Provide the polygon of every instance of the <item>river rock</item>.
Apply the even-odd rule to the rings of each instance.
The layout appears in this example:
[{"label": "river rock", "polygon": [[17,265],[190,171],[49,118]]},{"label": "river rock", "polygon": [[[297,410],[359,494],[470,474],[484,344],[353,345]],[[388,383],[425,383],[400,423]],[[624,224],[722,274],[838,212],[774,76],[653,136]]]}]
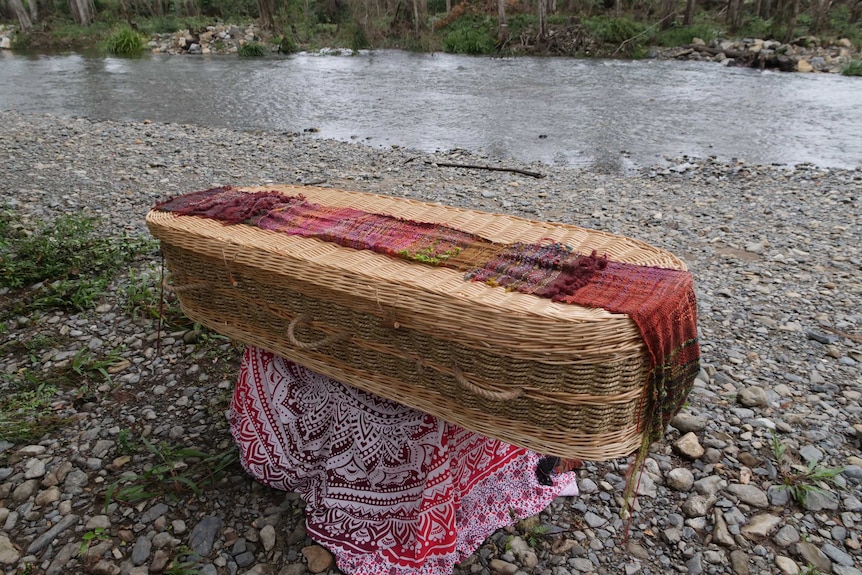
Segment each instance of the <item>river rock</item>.
[{"label": "river rock", "polygon": [[769,504],[767,496],[763,491],[754,485],[730,484],[724,490],[736,497],[744,503],[761,508],[766,508]]},{"label": "river rock", "polygon": [[0,535],[0,564],[7,565],[15,565],[21,557],[20,553],[5,535]]},{"label": "river rock", "polygon": [[674,449],[683,456],[692,459],[697,459],[703,456],[704,452],[704,448],[701,446],[697,437],[693,432],[689,432],[677,440],[674,444]]},{"label": "river rock", "polygon": [[686,492],[692,489],[694,482],[694,476],[692,472],[685,468],[674,468],[667,474],[666,481],[668,486],[676,490]]},{"label": "river rock", "polygon": [[321,573],[330,569],[334,563],[334,559],[328,550],[318,545],[304,547],[301,551],[306,560],[308,566],[308,570],[312,573]]},{"label": "river rock", "polygon": [[791,558],[784,556],[778,555],[775,559],[776,566],[778,567],[783,575],[799,575],[800,571],[799,566]]},{"label": "river rock", "polygon": [[832,562],[817,546],[810,542],[803,541],[796,544],[797,551],[802,557],[805,562],[812,565],[821,571],[827,573],[832,571]]},{"label": "river rock", "polygon": [[740,531],[748,538],[759,538],[768,536],[781,522],[781,518],[768,513],[762,513],[752,517],[749,521]]},{"label": "river rock", "polygon": [[765,390],[763,388],[756,386],[751,386],[742,390],[739,395],[739,403],[746,407],[764,407],[767,403],[767,398]]}]

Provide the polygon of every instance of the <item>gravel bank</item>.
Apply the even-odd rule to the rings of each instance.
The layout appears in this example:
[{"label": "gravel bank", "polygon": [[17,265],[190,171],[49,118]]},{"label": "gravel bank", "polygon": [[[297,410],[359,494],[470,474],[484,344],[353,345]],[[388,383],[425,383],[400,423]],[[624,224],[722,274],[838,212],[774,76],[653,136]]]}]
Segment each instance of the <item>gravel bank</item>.
[{"label": "gravel bank", "polygon": [[[84,212],[106,218],[106,234],[147,234],[143,216],[158,198],[221,184],[314,183],[566,222],[636,237],[683,256],[696,276],[704,364],[688,407],[651,451],[627,542],[620,510],[625,462],[587,463],[581,471],[581,498],[558,500],[531,522],[494,534],[456,573],[542,574],[800,573],[810,566],[840,575],[862,574],[862,455],[860,451],[862,400],[862,171],[775,167],[679,158],[668,168],[647,169],[634,176],[616,176],[542,165],[506,164],[548,175],[540,180],[512,173],[437,167],[433,162],[493,165],[491,160],[460,151],[432,155],[276,134],[240,132],[187,126],[105,122],[0,112],[0,186],[6,206],[18,212],[25,229],[64,212]],[[114,499],[105,507],[106,491],[122,474],[152,477],[155,456],[144,444],[199,448],[209,454],[233,450],[224,416],[238,352],[227,342],[183,329],[158,333],[153,321],[126,312],[126,286],[146,275],[154,286],[159,261],[155,252],[128,277],[118,278],[96,309],[83,313],[50,313],[7,320],[0,371],[10,376],[26,368],[41,374],[68,364],[79,350],[121,356],[110,381],[86,392],[61,388],[52,406],[69,424],[31,444],[0,444],[0,572],[125,574],[180,573],[181,556],[204,575],[336,573],[327,554],[304,535],[301,502],[294,496],[258,486],[233,465],[219,482],[198,494],[163,483],[156,498],[133,504]],[[799,503],[780,485],[798,469],[776,461],[773,437],[786,448],[785,457],[802,466],[843,467],[844,471]],[[23,345],[42,336],[56,343],[33,354]],[[179,456],[176,474],[193,469],[194,458]],[[8,377],[0,382],[0,393],[12,392]]]}]

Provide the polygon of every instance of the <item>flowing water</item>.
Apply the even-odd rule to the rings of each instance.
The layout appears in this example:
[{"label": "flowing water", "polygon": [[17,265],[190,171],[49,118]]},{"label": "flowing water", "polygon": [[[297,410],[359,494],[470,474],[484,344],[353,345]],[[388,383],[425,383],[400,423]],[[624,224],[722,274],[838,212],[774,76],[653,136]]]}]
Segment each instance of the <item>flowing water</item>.
[{"label": "flowing water", "polygon": [[9,51],[0,53],[0,109],[114,120],[149,120],[241,129],[299,132],[313,129],[316,137],[356,141],[379,146],[398,145],[428,151],[463,148],[500,158],[599,168],[614,171],[660,163],[668,156],[735,158],[758,164],[811,163],[827,167],[853,168],[862,165],[862,79],[827,74],[796,74],[723,67],[715,63],[531,58],[503,59],[385,51],[346,56],[304,54],[244,60],[235,56],[182,56],[150,55],[136,59],[79,54],[13,56]]}]

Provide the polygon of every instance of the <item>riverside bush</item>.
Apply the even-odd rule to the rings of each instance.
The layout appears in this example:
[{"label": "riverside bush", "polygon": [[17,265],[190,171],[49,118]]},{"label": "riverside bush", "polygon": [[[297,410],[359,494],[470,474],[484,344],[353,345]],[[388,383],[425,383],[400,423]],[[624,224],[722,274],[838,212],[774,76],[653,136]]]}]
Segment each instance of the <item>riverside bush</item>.
[{"label": "riverside bush", "polygon": [[239,56],[244,57],[263,57],[265,54],[265,49],[263,45],[259,43],[255,42],[249,42],[241,47],[238,52]]},{"label": "riverside bush", "polygon": [[847,76],[862,76],[862,61],[853,61],[848,64],[841,69],[841,74]]},{"label": "riverside bush", "polygon": [[717,33],[715,29],[705,24],[697,24],[692,26],[680,26],[674,27],[659,33],[656,39],[656,43],[662,46],[674,47],[679,46],[689,45],[695,37],[699,38],[707,42],[717,37]]},{"label": "riverside bush", "polygon": [[143,38],[135,31],[128,27],[122,27],[117,29],[109,35],[105,42],[106,49],[112,54],[125,55],[132,55],[141,52],[144,48],[145,44]]},{"label": "riverside bush", "polygon": [[490,54],[495,52],[496,46],[492,33],[489,18],[480,19],[476,18],[462,18],[450,25],[451,29],[443,42],[443,50],[448,53],[474,55]]},{"label": "riverside bush", "polygon": [[592,34],[603,42],[614,44],[621,44],[627,40],[634,38],[645,30],[644,25],[627,17],[617,18],[613,18],[605,16],[598,16],[586,20],[585,24]]}]

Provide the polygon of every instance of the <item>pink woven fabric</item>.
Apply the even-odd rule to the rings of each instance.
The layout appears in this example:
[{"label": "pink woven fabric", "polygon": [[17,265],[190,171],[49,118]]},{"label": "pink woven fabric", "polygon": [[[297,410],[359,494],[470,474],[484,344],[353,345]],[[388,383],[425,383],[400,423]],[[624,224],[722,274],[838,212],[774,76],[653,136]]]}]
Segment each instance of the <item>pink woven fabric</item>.
[{"label": "pink woven fabric", "polygon": [[245,352],[231,408],[231,431],[240,449],[242,464],[251,475],[270,487],[297,492],[306,500],[307,533],[335,554],[338,567],[348,575],[451,575],[454,564],[472,554],[488,536],[498,529],[541,511],[564,490],[576,490],[574,473],[556,475],[553,486],[540,486],[534,472],[540,455],[465,430],[431,416],[340,383],[251,346]]}]

